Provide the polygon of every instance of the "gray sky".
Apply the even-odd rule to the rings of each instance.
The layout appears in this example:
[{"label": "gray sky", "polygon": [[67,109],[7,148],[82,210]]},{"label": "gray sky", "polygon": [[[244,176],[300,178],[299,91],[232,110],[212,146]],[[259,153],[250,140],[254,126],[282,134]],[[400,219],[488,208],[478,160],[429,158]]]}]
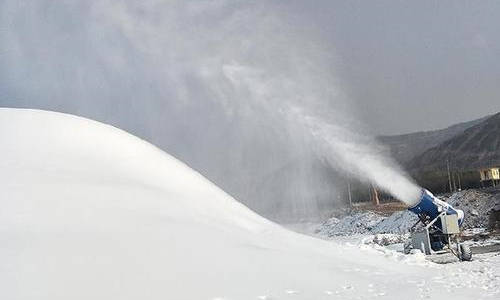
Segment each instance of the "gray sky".
[{"label": "gray sky", "polygon": [[[500,1],[319,1],[273,1],[277,4],[273,9],[289,13],[292,20],[298,20],[311,27],[336,56],[335,69],[341,88],[356,105],[362,120],[377,134],[392,134],[441,128],[452,124],[477,118],[500,111],[500,36]],[[88,108],[68,101],[64,103],[55,99],[20,100],[21,96],[13,89],[8,90],[3,83],[0,87],[0,106],[37,106],[70,111],[75,109],[109,111],[109,104],[93,104],[95,108]],[[78,20],[69,14],[60,20],[60,26],[78,26]],[[45,45],[31,45],[35,47],[51,47],[49,43]],[[3,43],[4,51],[13,51]],[[4,26],[2,33],[12,29]],[[143,123],[136,126],[148,126]]]},{"label": "gray sky", "polygon": [[339,56],[337,72],[348,95],[358,103],[364,119],[376,132],[389,134],[439,128],[463,121],[470,120],[500,111],[500,1],[319,1],[298,2],[302,7],[301,12],[320,27],[324,36]]}]

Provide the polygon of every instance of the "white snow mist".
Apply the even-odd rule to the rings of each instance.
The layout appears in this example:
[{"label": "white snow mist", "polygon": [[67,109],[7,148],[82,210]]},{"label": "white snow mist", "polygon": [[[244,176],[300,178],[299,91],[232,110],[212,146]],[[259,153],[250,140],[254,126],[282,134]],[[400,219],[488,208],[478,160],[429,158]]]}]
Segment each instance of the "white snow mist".
[{"label": "white snow mist", "polygon": [[[315,92],[323,89],[315,85],[321,81],[312,74],[308,74],[313,78],[313,82],[303,79],[289,82],[290,78],[284,78],[269,76],[270,71],[266,71],[266,67],[259,69],[238,65],[238,66],[224,66],[225,73],[233,84],[234,90],[243,89],[245,94],[250,95],[254,99],[253,103],[259,103],[263,106],[261,110],[271,110],[297,134],[306,136],[305,141],[315,153],[328,160],[330,165],[362,180],[367,181],[373,184],[409,205],[413,204],[419,199],[420,189],[391,158],[386,155],[387,151],[380,145],[364,130],[360,124],[354,121],[347,111],[331,109],[320,106],[321,101],[335,101],[329,98],[322,100],[322,95]],[[335,97],[336,103],[346,101],[341,94],[331,94],[326,97]],[[332,88],[326,81],[323,87],[326,92]],[[331,78],[326,74],[322,74],[322,78]]]},{"label": "white snow mist", "polygon": [[350,102],[339,89],[340,84],[334,71],[336,59],[332,45],[326,44],[311,22],[291,13],[281,1],[157,1],[101,1],[2,1],[0,12],[0,40],[3,48],[0,57],[0,105],[49,109],[78,114],[115,125],[147,139],[188,164],[254,210],[269,217],[311,215],[331,206],[340,196],[337,186],[346,187],[332,167],[371,182],[408,204],[418,196],[418,189],[398,167],[384,155],[373,139],[356,123]]}]

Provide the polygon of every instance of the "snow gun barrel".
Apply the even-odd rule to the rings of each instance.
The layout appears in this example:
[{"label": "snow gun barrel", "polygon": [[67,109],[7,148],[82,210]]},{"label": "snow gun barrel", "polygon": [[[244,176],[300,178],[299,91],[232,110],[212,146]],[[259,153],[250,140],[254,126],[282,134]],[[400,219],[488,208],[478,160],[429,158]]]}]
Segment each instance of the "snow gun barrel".
[{"label": "snow gun barrel", "polygon": [[446,212],[446,215],[451,215],[456,214],[458,219],[459,226],[461,226],[464,220],[464,214],[462,210],[456,209],[447,203],[440,200],[436,197],[429,191],[423,188],[422,190],[420,198],[416,204],[408,208],[408,210],[420,216],[428,216],[431,220],[437,218],[442,212]]}]

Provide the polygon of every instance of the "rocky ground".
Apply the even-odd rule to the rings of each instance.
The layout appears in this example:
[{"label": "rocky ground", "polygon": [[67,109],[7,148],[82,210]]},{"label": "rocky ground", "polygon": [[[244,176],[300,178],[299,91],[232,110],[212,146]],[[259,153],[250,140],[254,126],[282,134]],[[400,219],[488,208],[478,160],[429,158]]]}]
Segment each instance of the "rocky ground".
[{"label": "rocky ground", "polygon": [[487,189],[483,189],[477,190],[473,189],[455,193],[449,196],[444,196],[443,199],[455,207],[464,211],[466,217],[465,218],[463,226],[464,229],[481,228],[487,228],[489,223],[489,217],[493,208],[500,206],[500,189],[494,188]]},{"label": "rocky ground", "polygon": [[[346,209],[335,212],[332,216],[317,228],[314,233],[324,237],[343,236],[357,234],[403,234],[408,233],[410,229],[419,219],[414,214],[406,210],[397,211],[390,215],[386,216],[379,212],[355,208],[351,210]],[[490,213],[495,206],[500,206],[500,189],[485,189],[477,190],[471,189],[447,195],[440,195],[439,198],[464,211],[465,217],[464,223],[462,228],[465,235],[472,234],[480,229],[484,231],[488,226]]]}]

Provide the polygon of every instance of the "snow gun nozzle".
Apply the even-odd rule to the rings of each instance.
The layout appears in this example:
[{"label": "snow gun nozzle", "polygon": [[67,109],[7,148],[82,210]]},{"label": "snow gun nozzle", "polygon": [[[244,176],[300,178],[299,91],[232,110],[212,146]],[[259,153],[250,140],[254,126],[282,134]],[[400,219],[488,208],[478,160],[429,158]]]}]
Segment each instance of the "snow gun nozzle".
[{"label": "snow gun nozzle", "polygon": [[448,215],[456,214],[458,218],[458,224],[461,226],[464,220],[464,214],[462,210],[456,209],[449,204],[439,199],[426,189],[422,188],[419,200],[412,206],[407,209],[419,216],[426,216],[432,219],[437,218],[440,214],[444,212]]}]

